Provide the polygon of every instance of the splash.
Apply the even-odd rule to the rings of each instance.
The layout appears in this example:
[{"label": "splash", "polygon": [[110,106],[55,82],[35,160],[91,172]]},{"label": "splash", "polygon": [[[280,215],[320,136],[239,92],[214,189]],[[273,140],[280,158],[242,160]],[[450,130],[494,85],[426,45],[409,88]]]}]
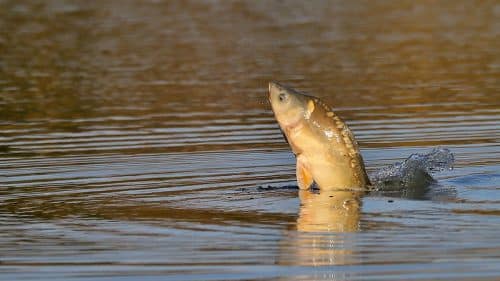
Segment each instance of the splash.
[{"label": "splash", "polygon": [[436,182],[431,175],[432,173],[453,168],[454,156],[447,148],[438,148],[433,149],[430,153],[424,154],[417,153],[411,155],[402,162],[398,162],[380,170],[371,175],[371,181],[375,190],[398,190],[412,188],[427,187]]}]

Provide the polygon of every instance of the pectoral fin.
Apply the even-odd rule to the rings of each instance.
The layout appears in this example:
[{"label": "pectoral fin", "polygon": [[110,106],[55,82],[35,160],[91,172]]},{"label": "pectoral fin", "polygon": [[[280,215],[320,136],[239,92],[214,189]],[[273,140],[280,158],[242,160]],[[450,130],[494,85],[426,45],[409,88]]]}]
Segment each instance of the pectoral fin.
[{"label": "pectoral fin", "polygon": [[313,183],[313,179],[312,175],[308,169],[305,160],[299,156],[298,158],[297,156],[296,171],[296,175],[299,188],[299,189],[303,190],[305,189],[309,189]]}]

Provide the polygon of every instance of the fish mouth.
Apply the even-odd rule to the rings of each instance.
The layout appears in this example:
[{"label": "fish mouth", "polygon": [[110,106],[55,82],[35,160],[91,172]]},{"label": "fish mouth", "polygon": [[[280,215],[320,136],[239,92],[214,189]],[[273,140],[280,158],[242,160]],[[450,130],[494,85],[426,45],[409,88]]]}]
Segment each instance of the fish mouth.
[{"label": "fish mouth", "polygon": [[270,81],[268,87],[268,98],[272,105],[272,96],[277,94],[282,91],[282,90],[286,88],[279,83],[275,81]]},{"label": "fish mouth", "polygon": [[272,81],[270,81],[268,85],[268,99],[271,100],[271,95],[273,86],[274,87],[276,87],[276,82]]},{"label": "fish mouth", "polygon": [[268,87],[268,99],[271,105],[272,105],[272,97],[274,91],[275,93],[277,89],[279,91],[281,85],[278,83],[274,81],[270,81]]}]

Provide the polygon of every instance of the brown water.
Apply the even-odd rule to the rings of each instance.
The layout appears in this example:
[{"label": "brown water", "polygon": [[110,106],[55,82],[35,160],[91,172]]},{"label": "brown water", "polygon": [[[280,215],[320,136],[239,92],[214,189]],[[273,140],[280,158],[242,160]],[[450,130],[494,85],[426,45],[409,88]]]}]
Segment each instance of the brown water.
[{"label": "brown water", "polygon": [[[82,279],[139,280],[400,280],[498,280],[500,274],[500,3],[496,1],[339,1],[325,2],[279,1],[0,1],[0,280],[78,280]],[[456,156],[455,169],[435,174],[439,184],[416,193],[376,194],[361,197],[351,193],[300,193],[286,185],[295,185],[294,158],[283,139],[266,100],[267,81],[278,80],[323,98],[346,120],[358,138],[369,173],[417,152],[426,152],[437,145],[449,148]]]}]

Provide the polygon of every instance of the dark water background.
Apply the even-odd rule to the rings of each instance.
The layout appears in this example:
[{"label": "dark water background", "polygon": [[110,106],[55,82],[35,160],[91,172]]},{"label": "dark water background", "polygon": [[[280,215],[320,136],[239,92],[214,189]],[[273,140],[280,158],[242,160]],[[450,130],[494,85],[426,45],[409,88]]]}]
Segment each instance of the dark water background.
[{"label": "dark water background", "polygon": [[[113,280],[433,280],[498,280],[500,274],[500,3],[496,1],[42,1],[0,0],[0,280],[75,280],[95,278]],[[266,100],[267,81],[278,80],[323,98],[346,120],[359,140],[369,172],[436,146],[448,147],[455,155],[455,169],[436,174],[439,183],[428,190],[411,193],[384,193],[364,196],[359,205],[335,209],[345,194],[305,195],[292,188],[257,188],[295,184],[294,158],[283,139]]]}]

